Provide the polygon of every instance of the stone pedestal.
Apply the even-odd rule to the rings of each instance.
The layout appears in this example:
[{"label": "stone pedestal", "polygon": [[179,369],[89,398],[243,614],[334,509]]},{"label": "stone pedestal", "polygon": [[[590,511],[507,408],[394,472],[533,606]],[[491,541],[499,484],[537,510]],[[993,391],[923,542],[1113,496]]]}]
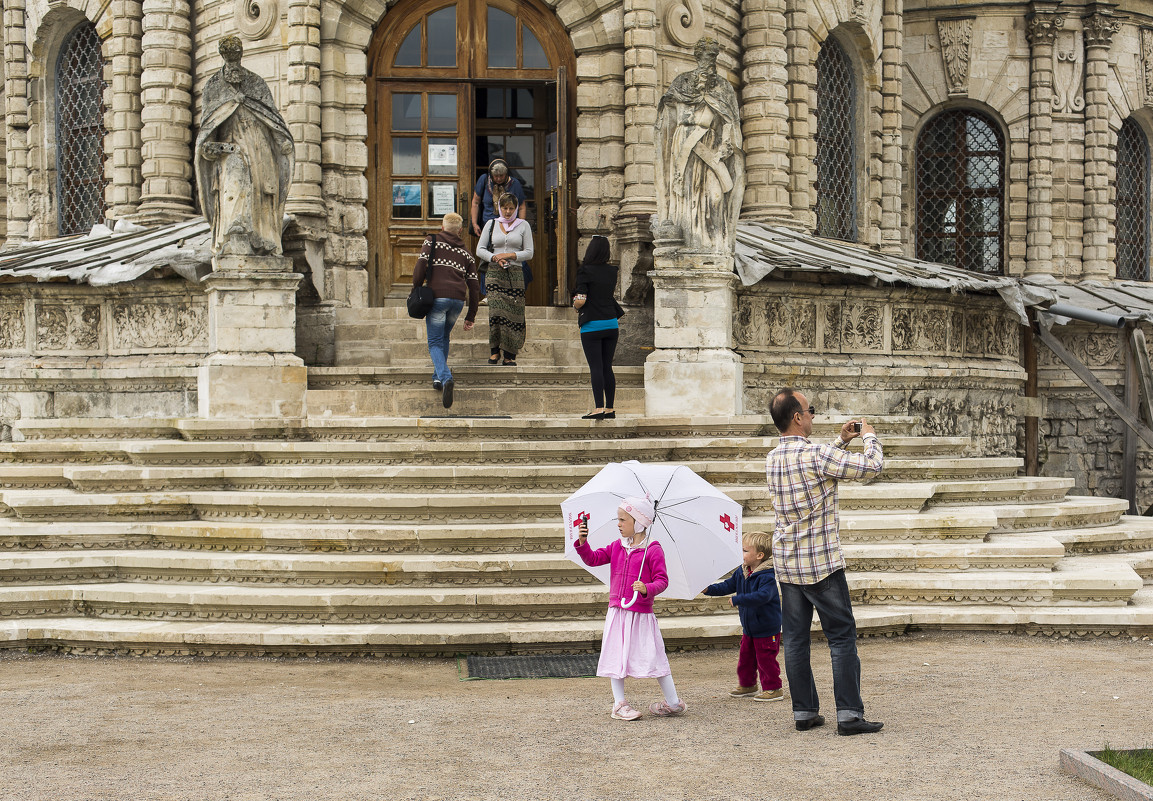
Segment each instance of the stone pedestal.
[{"label": "stone pedestal", "polygon": [[651,415],[738,415],[743,413],[743,366],[741,358],[734,350],[733,330],[737,277],[733,271],[734,259],[731,255],[682,251],[659,242],[654,258],[654,350],[645,363],[646,414]]},{"label": "stone pedestal", "polygon": [[295,354],[295,295],[301,276],[291,271],[291,259],[277,256],[222,256],[214,259],[215,271],[204,280],[208,297],[209,355],[200,366],[198,378],[198,403],[200,416],[204,418],[298,418],[305,415],[306,367]]}]

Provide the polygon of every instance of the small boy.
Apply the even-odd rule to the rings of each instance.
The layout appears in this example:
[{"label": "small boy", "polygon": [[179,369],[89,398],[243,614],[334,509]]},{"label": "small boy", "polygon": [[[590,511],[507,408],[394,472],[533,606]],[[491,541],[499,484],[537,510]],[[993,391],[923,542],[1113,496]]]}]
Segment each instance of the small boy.
[{"label": "small boy", "polygon": [[[759,702],[777,701],[784,698],[777,657],[779,651],[782,615],[781,604],[771,557],[772,547],[771,533],[755,531],[745,533],[742,541],[743,563],[727,580],[710,585],[703,593],[709,596],[733,595],[730,603],[738,609],[743,631],[737,666],[738,686],[729,694],[733,697],[750,697]],[[757,677],[759,671],[762,692],[757,693]]]}]

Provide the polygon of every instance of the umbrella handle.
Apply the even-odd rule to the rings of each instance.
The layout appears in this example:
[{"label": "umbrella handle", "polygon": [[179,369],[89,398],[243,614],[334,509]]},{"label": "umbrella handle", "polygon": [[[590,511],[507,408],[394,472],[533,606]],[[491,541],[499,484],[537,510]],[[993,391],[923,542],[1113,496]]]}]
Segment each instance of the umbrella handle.
[{"label": "umbrella handle", "polygon": [[[638,591],[634,590],[632,597],[630,600],[626,602],[622,600],[621,607],[625,609],[629,609],[635,604],[638,599],[639,595]],[[647,550],[648,544],[646,543],[644,550],[642,553],[642,560],[638,574],[638,581],[640,580],[640,576],[643,571],[644,562],[647,555]]]}]

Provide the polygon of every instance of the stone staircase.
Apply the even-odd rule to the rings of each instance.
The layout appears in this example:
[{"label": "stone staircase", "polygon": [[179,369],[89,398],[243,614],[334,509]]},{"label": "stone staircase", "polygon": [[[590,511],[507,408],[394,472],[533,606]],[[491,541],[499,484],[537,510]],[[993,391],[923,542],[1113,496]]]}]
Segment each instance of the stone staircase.
[{"label": "stone staircase", "polygon": [[[559,503],[610,460],[684,462],[744,505],[746,528],[771,528],[772,516],[764,486],[764,456],[775,444],[771,423],[764,417],[664,419],[628,415],[597,423],[530,412],[508,416],[344,416],[323,413],[296,421],[121,420],[23,420],[16,429],[21,441],[0,445],[0,647],[60,648],[84,652],[424,654],[586,649],[597,647],[607,599],[604,587],[562,555]],[[1071,480],[1019,477],[1019,460],[974,455],[967,439],[904,436],[914,421],[895,417],[875,421],[886,449],[886,470],[879,481],[841,486],[843,537],[860,630],[866,633],[898,632],[920,627],[995,629],[1060,634],[1140,634],[1153,632],[1153,521],[1122,516],[1124,502],[1068,495]],[[672,648],[734,643],[740,625],[724,599],[657,600],[662,629]],[[383,380],[379,389],[310,390],[309,396],[330,392],[403,393]],[[819,423],[815,437],[832,438],[840,421]]]}]

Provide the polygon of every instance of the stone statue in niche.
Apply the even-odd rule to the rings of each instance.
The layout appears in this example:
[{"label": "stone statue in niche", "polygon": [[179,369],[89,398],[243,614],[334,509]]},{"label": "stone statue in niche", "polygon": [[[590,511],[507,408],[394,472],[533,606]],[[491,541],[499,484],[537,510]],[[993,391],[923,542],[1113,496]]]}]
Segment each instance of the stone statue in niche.
[{"label": "stone statue in niche", "polygon": [[681,239],[688,250],[732,254],[745,183],[745,162],[737,97],[733,86],[717,73],[718,42],[704,37],[694,46],[697,68],[675,78],[658,105],[656,191],[659,209],[654,229],[658,239]]},{"label": "stone statue in niche", "polygon": [[243,47],[239,38],[231,36],[220,41],[219,50],[225,61],[225,66],[208,80],[204,92],[204,109],[195,149],[195,167],[202,208],[212,227],[212,251],[214,255],[282,255],[282,219],[294,165],[294,145],[292,135],[277,108],[267,83],[255,73],[240,66]]}]

